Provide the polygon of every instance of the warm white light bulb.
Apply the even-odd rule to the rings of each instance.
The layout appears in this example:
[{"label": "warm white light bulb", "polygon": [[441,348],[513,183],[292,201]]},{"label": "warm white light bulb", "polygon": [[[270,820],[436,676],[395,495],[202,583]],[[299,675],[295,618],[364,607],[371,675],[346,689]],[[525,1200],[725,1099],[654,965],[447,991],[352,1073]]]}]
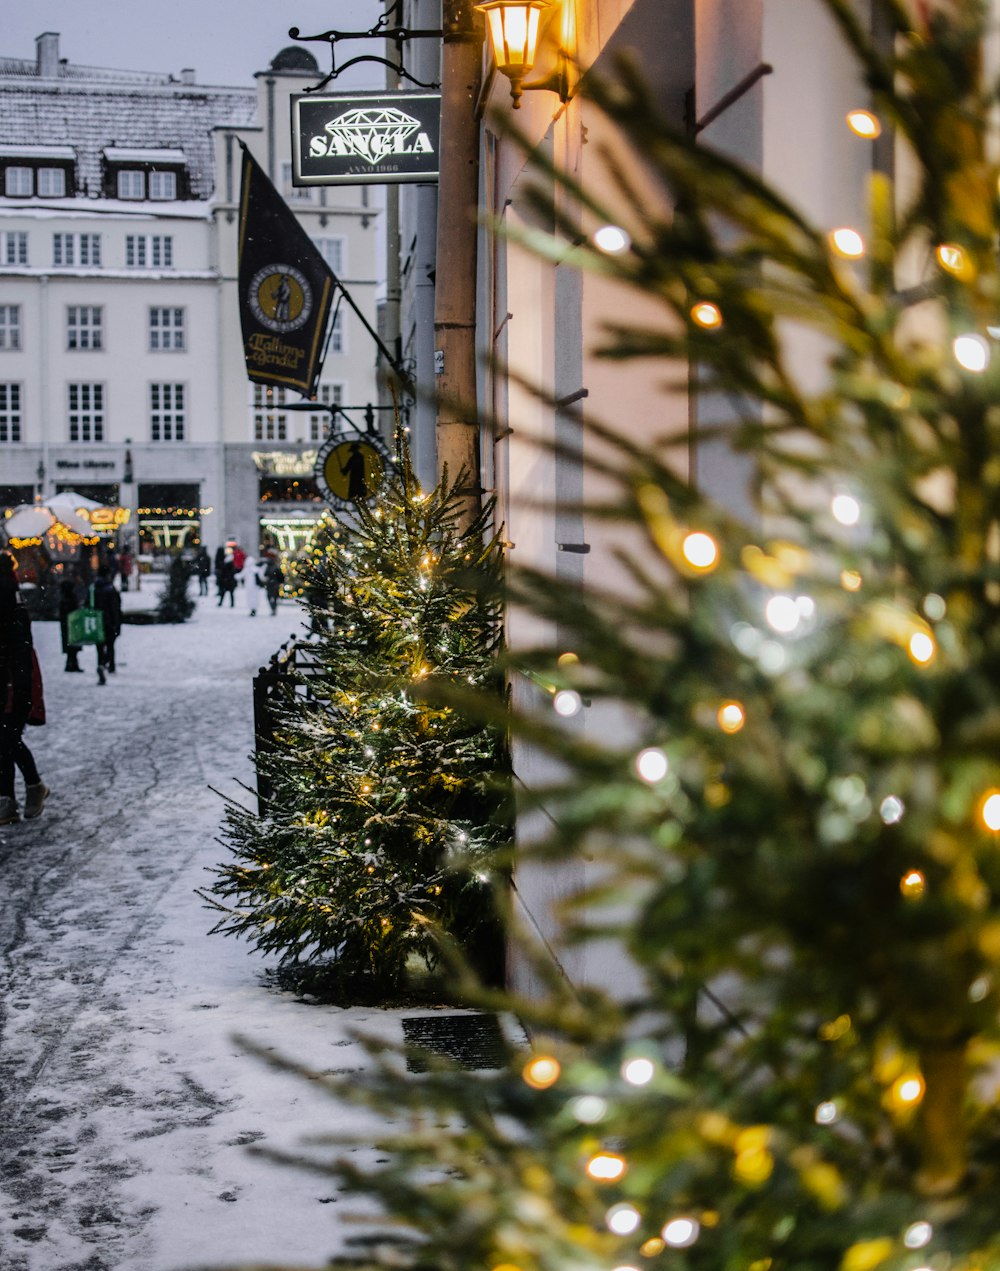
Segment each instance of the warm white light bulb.
[{"label": "warm white light bulb", "polygon": [[816,1109],[814,1115],[816,1123],[822,1125],[829,1125],[834,1123],[838,1120],[839,1112],[836,1103],[830,1099],[819,1104]]},{"label": "warm white light bulb", "polygon": [[802,619],[802,614],[795,599],[786,595],[775,595],[768,601],[765,610],[765,617],[772,629],[781,634],[790,634],[796,630]]},{"label": "warm white light bulb", "polygon": [[861,506],[857,499],[850,495],[841,493],[835,496],[831,503],[831,508],[834,518],[842,525],[848,527],[856,525],[860,519],[861,513]]},{"label": "warm white light bulb", "polygon": [[897,824],[902,818],[905,812],[905,806],[902,800],[893,794],[883,798],[880,808],[880,816],[883,822],[888,825]]},{"label": "warm white light bulb", "polygon": [[925,665],[934,659],[935,651],[935,644],[933,638],[925,632],[916,632],[911,636],[908,646],[909,655],[913,661],[921,665]]},{"label": "warm white light bulb", "polygon": [[669,769],[669,760],[663,751],[655,747],[643,749],[637,756],[635,762],[636,769],[642,780],[650,784],[654,784],[662,780],[666,775]]},{"label": "warm white light bulb", "polygon": [[855,108],[848,112],[846,119],[848,126],[857,136],[866,139],[876,139],[881,133],[881,125],[877,117],[870,111],[860,108]]},{"label": "warm white light bulb", "polygon": [[717,564],[719,557],[719,550],[716,542],[709,534],[699,531],[693,531],[686,535],[682,544],[682,553],[686,562],[695,569],[708,571]]},{"label": "warm white light bulb", "polygon": [[972,373],[983,373],[987,368],[990,361],[990,350],[988,342],[981,336],[977,334],[964,334],[955,338],[953,342],[953,353],[956,360],[962,368]]},{"label": "warm white light bulb", "polygon": [[910,1225],[904,1233],[903,1241],[907,1248],[916,1249],[925,1247],[933,1237],[933,1227],[928,1221],[919,1221]]},{"label": "warm white light bulb", "polygon": [[1000,792],[990,793],[983,801],[980,810],[980,816],[986,828],[994,832],[1000,831]]},{"label": "warm white light bulb", "polygon": [[561,690],[555,694],[553,701],[553,707],[557,714],[565,718],[575,716],[582,708],[582,700],[579,694],[573,690]]},{"label": "warm white light bulb", "polygon": [[830,232],[829,237],[830,244],[835,253],[847,259],[857,259],[863,256],[865,252],[865,245],[863,236],[851,227],[839,227]]},{"label": "warm white light bulb", "polygon": [[635,1207],[626,1203],[621,1203],[610,1208],[606,1215],[606,1221],[610,1230],[619,1235],[627,1235],[632,1233],[640,1226],[641,1216]]},{"label": "warm white light bulb", "polygon": [[602,1120],[607,1113],[607,1101],[596,1095],[584,1095],[575,1099],[572,1104],[573,1115],[578,1121],[584,1124],[595,1124]]},{"label": "warm white light bulb", "polygon": [[655,1066],[648,1058],[638,1057],[626,1061],[622,1066],[621,1071],[623,1077],[626,1082],[635,1086],[642,1086],[648,1084],[653,1078],[655,1074]]},{"label": "warm white light bulb", "polygon": [[671,1220],[662,1228],[661,1235],[666,1244],[675,1248],[682,1248],[692,1246],[697,1239],[700,1232],[700,1225],[695,1219],[685,1217]]},{"label": "warm white light bulb", "polygon": [[619,226],[611,225],[605,225],[597,230],[593,235],[593,243],[600,251],[611,255],[620,254],[628,250],[631,245],[631,240],[627,232]]}]

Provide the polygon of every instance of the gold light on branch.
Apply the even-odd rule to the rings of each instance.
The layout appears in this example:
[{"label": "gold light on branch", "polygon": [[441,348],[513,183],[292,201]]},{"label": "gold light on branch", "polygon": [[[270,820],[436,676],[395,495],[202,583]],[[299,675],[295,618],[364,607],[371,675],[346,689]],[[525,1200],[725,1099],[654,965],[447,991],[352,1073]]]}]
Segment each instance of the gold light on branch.
[{"label": "gold light on branch", "polygon": [[519,109],[522,92],[526,90],[543,89],[556,92],[562,101],[566,101],[569,95],[564,53],[560,51],[558,72],[542,81],[525,82],[524,77],[534,68],[543,18],[555,8],[553,0],[487,0],[474,7],[485,16],[496,67],[510,79],[513,108]]}]

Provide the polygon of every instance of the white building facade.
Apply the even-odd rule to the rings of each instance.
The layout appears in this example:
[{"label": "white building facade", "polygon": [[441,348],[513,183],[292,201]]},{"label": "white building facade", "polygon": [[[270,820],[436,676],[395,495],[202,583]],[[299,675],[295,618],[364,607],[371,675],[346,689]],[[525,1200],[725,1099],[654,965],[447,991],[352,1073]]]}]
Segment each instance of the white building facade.
[{"label": "white building facade", "polygon": [[[211,548],[231,536],[255,548],[263,535],[285,547],[299,547],[306,531],[288,533],[279,522],[314,523],[319,511],[309,461],[330,416],[281,412],[282,394],[250,389],[243,364],[236,283],[236,215],[240,169],[237,139],[243,139],[287,198],[340,277],[361,279],[355,298],[375,319],[375,216],[352,191],[331,206],[314,195],[298,200],[284,178],[289,156],[287,97],[318,79],[314,58],[303,49],[285,49],[252,88],[198,86],[191,70],[175,76],[78,67],[59,57],[59,35],[40,35],[34,61],[0,57],[0,506],[10,506],[70,488],[131,510],[131,539],[147,552],[169,552],[202,540]],[[324,371],[320,399],[365,402],[374,396],[374,351],[341,313]]]}]

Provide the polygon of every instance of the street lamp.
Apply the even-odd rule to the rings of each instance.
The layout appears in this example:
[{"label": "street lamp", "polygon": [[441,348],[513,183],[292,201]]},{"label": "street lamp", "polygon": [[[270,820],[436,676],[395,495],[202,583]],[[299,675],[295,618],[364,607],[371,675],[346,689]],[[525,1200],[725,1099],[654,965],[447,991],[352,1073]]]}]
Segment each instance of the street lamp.
[{"label": "street lamp", "polygon": [[520,98],[523,90],[544,89],[556,92],[564,103],[569,96],[564,54],[560,51],[558,72],[542,81],[526,83],[524,78],[534,66],[543,16],[555,9],[554,0],[486,0],[474,7],[485,16],[497,68],[511,81],[511,94],[514,109],[520,109]]}]

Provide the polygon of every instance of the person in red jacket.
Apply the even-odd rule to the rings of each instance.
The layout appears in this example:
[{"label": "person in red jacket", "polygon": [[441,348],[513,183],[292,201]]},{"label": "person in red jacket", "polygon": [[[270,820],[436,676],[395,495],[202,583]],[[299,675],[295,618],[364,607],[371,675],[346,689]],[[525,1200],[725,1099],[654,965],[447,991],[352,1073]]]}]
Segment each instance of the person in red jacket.
[{"label": "person in red jacket", "polygon": [[20,817],[15,791],[15,768],[19,769],[25,782],[24,819],[34,819],[40,815],[49,792],[42,780],[33,756],[22,736],[27,723],[45,723],[41,675],[33,647],[29,617],[20,600],[14,559],[5,552],[0,557],[0,826],[16,823]]}]

